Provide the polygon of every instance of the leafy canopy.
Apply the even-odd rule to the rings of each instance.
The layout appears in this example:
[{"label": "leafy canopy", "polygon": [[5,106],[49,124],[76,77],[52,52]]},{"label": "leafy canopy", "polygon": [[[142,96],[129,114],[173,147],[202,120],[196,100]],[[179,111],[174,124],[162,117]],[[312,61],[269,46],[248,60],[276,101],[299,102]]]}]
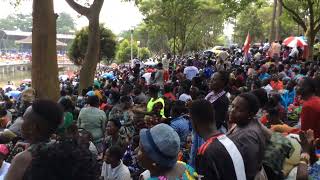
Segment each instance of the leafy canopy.
[{"label": "leafy canopy", "polygon": [[[125,39],[121,41],[117,48],[116,57],[117,62],[120,63],[125,63],[130,61],[131,57],[131,44],[129,40],[127,39]],[[137,57],[140,58],[138,59],[144,60],[148,59],[151,55],[151,53],[148,48],[144,47],[140,48],[135,40],[132,45],[133,58]],[[139,53],[139,57],[138,57],[138,53]]]},{"label": "leafy canopy", "polygon": [[[27,32],[31,32],[32,30],[32,15],[30,14],[11,14],[4,18],[0,19],[0,25],[1,29],[8,30],[19,30]],[[71,32],[75,30],[75,22],[74,20],[69,14],[65,13],[60,13],[59,15],[58,13],[57,24],[57,33],[68,34],[73,33]]]},{"label": "leafy canopy", "polygon": [[[83,63],[85,56],[86,51],[88,44],[88,27],[85,27],[76,33],[76,36],[68,50],[68,55],[71,61],[75,63],[76,65],[80,65]],[[104,59],[105,60],[109,60],[113,58],[114,58],[115,54],[116,46],[116,37],[111,30],[110,30],[102,25],[100,25],[100,36],[101,34],[100,41],[100,60]]]}]

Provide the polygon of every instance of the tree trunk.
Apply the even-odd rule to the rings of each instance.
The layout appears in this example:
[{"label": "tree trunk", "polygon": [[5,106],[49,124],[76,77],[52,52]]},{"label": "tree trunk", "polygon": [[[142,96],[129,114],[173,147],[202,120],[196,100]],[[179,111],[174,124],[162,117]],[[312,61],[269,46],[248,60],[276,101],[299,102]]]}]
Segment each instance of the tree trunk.
[{"label": "tree trunk", "polygon": [[58,65],[57,63],[56,46],[56,17],[54,13],[53,0],[33,0],[33,18],[32,41],[32,86],[36,91],[37,98],[44,98],[53,100],[57,101],[59,97]]},{"label": "tree trunk", "polygon": [[308,38],[308,58],[309,60],[313,60],[313,50],[315,41],[316,33],[314,30],[310,29],[309,29],[306,34],[306,35]]},{"label": "tree trunk", "polygon": [[282,14],[282,3],[277,3],[278,8],[277,6],[276,20],[275,35],[275,40],[279,41],[280,39],[281,41],[280,30],[281,26],[281,22],[280,18]]},{"label": "tree trunk", "polygon": [[88,44],[88,45],[84,61],[82,65],[82,67],[80,71],[80,91],[93,85],[93,82],[97,65],[99,61],[100,44],[100,40],[99,19],[99,15],[90,18],[89,23]]},{"label": "tree trunk", "polygon": [[88,44],[84,61],[82,65],[82,67],[80,71],[80,82],[79,93],[84,89],[88,88],[88,87],[93,85],[94,78],[97,65],[100,59],[100,37],[99,18],[100,12],[104,2],[104,0],[94,0],[92,4],[89,8],[87,7],[82,6],[73,0],[66,0],[67,3],[76,11],[80,14],[86,16],[89,21]]},{"label": "tree trunk", "polygon": [[273,9],[272,19],[271,22],[271,26],[269,38],[269,42],[273,42],[274,41],[275,27],[275,22],[277,11],[277,0],[274,0]]}]

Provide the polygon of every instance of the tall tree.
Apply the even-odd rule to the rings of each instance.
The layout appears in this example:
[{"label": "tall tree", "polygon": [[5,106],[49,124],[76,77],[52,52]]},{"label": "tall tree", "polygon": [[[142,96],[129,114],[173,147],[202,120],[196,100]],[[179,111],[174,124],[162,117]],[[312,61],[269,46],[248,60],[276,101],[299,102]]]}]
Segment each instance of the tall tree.
[{"label": "tall tree", "polygon": [[313,47],[315,40],[316,35],[320,30],[320,0],[298,0],[300,1],[292,0],[279,0],[283,7],[290,15],[295,22],[300,26],[301,26],[305,33],[305,37],[306,35],[308,39],[309,53],[309,59],[313,59]]},{"label": "tall tree", "polygon": [[[247,6],[245,11],[240,12],[237,16],[237,23],[234,28],[235,42],[242,44],[245,40],[245,38],[249,30],[253,42],[259,42],[263,41],[270,36],[271,23],[272,19],[273,7],[273,3],[267,3],[259,4],[253,3]],[[279,38],[276,39],[280,40],[283,38],[288,37],[297,34],[296,24],[288,14],[288,12],[284,11],[283,12],[276,10],[279,14],[281,12],[281,16],[276,18],[276,22],[281,21],[279,24],[275,23],[275,27],[279,26]],[[279,5],[281,3],[278,3],[278,7]]]},{"label": "tall tree", "polygon": [[70,34],[72,30],[73,32],[75,29],[75,23],[74,19],[68,14],[63,12],[59,14],[57,21],[57,33],[68,34]]},{"label": "tall tree", "polygon": [[32,29],[32,15],[30,14],[11,14],[6,17],[7,18],[0,19],[0,25],[1,29],[8,30],[18,30],[30,32]]},{"label": "tall tree", "polygon": [[[116,55],[116,59],[118,63],[124,63],[129,62],[129,61],[131,58],[131,48],[130,41],[127,39],[123,39],[118,45]],[[136,57],[137,57],[138,51],[138,46],[136,42],[135,41],[132,45],[133,56]]]},{"label": "tall tree", "polygon": [[[71,45],[68,50],[68,55],[70,59],[74,64],[78,65],[82,65],[85,57],[86,51],[88,44],[88,27],[85,27],[76,33],[76,38],[72,41]],[[116,45],[116,38],[114,34],[113,34],[111,30],[106,28],[101,23],[100,28],[100,37],[101,35],[100,42],[100,53],[99,51],[100,56],[99,60],[103,59],[107,62],[111,62],[115,55]]]},{"label": "tall tree", "polygon": [[273,10],[272,15],[271,26],[270,31],[269,42],[273,42],[275,39],[274,40],[275,36],[275,31],[276,31],[275,29],[276,25],[275,27],[276,22],[274,21],[276,21],[277,13],[277,6],[278,0],[274,0],[273,5]]},{"label": "tall tree", "polygon": [[58,100],[59,94],[58,69],[56,50],[56,16],[54,12],[53,0],[33,0],[33,17],[32,40],[32,87],[36,90],[37,98],[47,98],[53,100]]},{"label": "tall tree", "polygon": [[86,88],[90,86],[92,86],[94,78],[96,68],[99,61],[100,43],[99,17],[102,6],[103,6],[104,0],[94,0],[92,4],[88,7],[83,6],[78,3],[74,0],[66,0],[66,1],[75,11],[84,16],[89,20],[88,43],[88,44],[85,57],[80,72],[80,86],[79,91]]},{"label": "tall tree", "polygon": [[281,38],[281,21],[282,9],[282,5],[281,3],[277,3],[277,8],[276,21],[275,26],[276,24],[275,31],[275,40],[279,41]]},{"label": "tall tree", "polygon": [[[222,16],[222,12],[216,1],[212,2],[203,0],[146,0],[138,2],[138,6],[140,10],[145,16],[145,23],[148,25],[153,26],[161,32],[166,35],[168,40],[172,42],[173,46],[173,50],[177,48],[179,53],[182,54],[186,51],[189,43],[194,36],[201,31],[206,32],[211,31],[210,28],[218,21],[210,21],[214,17],[218,19]],[[223,24],[220,20],[220,28],[223,29]],[[180,46],[178,47],[176,46],[178,41]],[[205,28],[207,29],[201,29],[201,27]]]}]

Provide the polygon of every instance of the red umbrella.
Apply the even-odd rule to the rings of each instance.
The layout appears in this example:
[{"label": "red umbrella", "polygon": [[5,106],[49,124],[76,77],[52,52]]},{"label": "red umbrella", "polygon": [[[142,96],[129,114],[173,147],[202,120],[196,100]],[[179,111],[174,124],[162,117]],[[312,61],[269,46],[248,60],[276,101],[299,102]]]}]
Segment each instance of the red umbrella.
[{"label": "red umbrella", "polygon": [[307,46],[307,43],[300,37],[292,37],[294,36],[286,38],[283,42],[283,44],[289,47],[300,47],[304,48],[302,47]]}]

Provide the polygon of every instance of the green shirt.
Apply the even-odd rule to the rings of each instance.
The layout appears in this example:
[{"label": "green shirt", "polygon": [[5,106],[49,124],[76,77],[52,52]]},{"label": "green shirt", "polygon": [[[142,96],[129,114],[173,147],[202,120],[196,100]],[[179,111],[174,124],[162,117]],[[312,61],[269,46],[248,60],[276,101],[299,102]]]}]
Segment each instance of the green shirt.
[{"label": "green shirt", "polygon": [[64,118],[63,123],[59,126],[58,131],[60,133],[64,133],[66,129],[70,127],[72,125],[73,121],[73,114],[69,112],[65,112],[64,114]]}]

